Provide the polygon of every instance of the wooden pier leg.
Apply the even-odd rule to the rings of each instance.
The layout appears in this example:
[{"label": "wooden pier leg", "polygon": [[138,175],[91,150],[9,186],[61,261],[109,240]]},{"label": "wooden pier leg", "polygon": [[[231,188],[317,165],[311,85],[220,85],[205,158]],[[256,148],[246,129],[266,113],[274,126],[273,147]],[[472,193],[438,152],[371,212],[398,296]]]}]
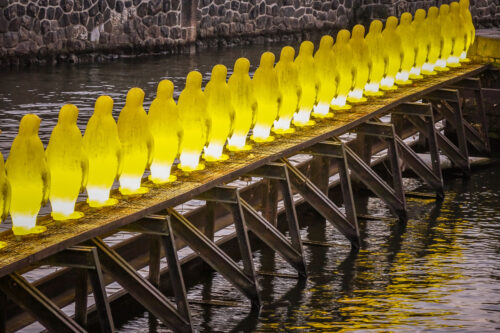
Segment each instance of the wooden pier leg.
[{"label": "wooden pier leg", "polygon": [[0,290],[0,333],[6,333],[7,331],[7,320],[6,313],[7,303],[7,299],[6,295],[2,292]]},{"label": "wooden pier leg", "polygon": [[83,327],[87,326],[88,288],[88,275],[86,269],[75,269],[76,274],[75,293],[75,321]]},{"label": "wooden pier leg", "polygon": [[329,183],[329,170],[330,162],[329,158],[320,156],[314,156],[311,162],[310,167],[309,173],[310,171],[310,175],[309,179],[325,194],[328,195]]},{"label": "wooden pier leg", "polygon": [[262,204],[262,212],[265,219],[269,221],[272,225],[277,226],[278,206],[278,192],[276,182],[271,179],[265,180],[266,184],[267,192],[264,194]]},{"label": "wooden pier leg", "polygon": [[160,286],[160,269],[161,253],[161,249],[160,238],[155,235],[150,235],[149,263],[149,271],[148,278],[150,283],[157,288],[161,287]]},{"label": "wooden pier leg", "polygon": [[214,239],[215,230],[216,210],[216,203],[214,202],[207,201],[206,204],[207,213],[206,217],[206,221],[203,227],[203,231],[204,233],[207,237],[208,238],[213,241]]}]

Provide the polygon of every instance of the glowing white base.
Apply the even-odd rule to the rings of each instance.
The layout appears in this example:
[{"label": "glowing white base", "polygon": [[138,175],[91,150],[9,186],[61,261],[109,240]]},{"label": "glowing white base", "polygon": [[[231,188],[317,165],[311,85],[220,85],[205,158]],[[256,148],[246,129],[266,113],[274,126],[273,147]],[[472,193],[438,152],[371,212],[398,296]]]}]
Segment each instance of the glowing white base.
[{"label": "glowing white base", "polygon": [[18,214],[11,212],[12,223],[13,227],[12,228],[14,235],[18,236],[20,235],[24,235],[40,233],[45,231],[47,227],[40,226],[36,226],[36,221],[37,215]]},{"label": "glowing white base", "polygon": [[330,105],[325,103],[319,103],[312,109],[314,109],[313,114],[314,116],[325,117],[329,114]]},{"label": "glowing white base", "polygon": [[446,67],[446,63],[447,64],[445,59],[439,59],[436,61],[435,68],[433,68],[437,71],[449,71],[449,69],[450,68]]},{"label": "glowing white base", "polygon": [[346,106],[347,96],[343,95],[338,95],[337,97],[333,98],[330,104],[332,105],[330,106],[341,107]]},{"label": "glowing white base", "polygon": [[419,67],[412,67],[410,71],[410,75],[420,75],[421,71],[421,68]]},{"label": "glowing white base", "polygon": [[147,192],[147,189],[141,187],[141,180],[142,175],[130,175],[122,174],[119,179],[120,187],[119,189],[122,194],[125,195],[142,194]]},{"label": "glowing white base", "polygon": [[200,170],[202,164],[199,163],[200,155],[199,153],[195,153],[185,151],[181,153],[179,158],[180,162],[178,166],[178,168],[184,171],[191,171]]},{"label": "glowing white base", "polygon": [[467,52],[466,51],[462,51],[462,53],[460,55],[460,59],[466,59],[467,57]]},{"label": "glowing white base", "polygon": [[75,201],[66,200],[62,199],[51,199],[51,204],[52,210],[51,215],[54,220],[62,220],[77,219],[83,217],[83,213],[74,211]]},{"label": "glowing white base", "polygon": [[460,58],[455,56],[450,56],[447,60],[447,65],[451,67],[460,67]]},{"label": "glowing white base", "polygon": [[246,134],[239,134],[233,133],[233,134],[228,140],[228,150],[230,146],[232,148],[230,149],[238,150],[242,150],[245,148],[246,144]]},{"label": "glowing white base", "polygon": [[277,133],[284,133],[292,129],[290,128],[291,118],[284,118],[280,117],[279,119],[274,121],[274,124],[273,131]]},{"label": "glowing white base", "polygon": [[211,142],[209,145],[204,148],[204,156],[205,160],[213,160],[215,161],[221,158],[223,150],[223,144]]},{"label": "glowing white base", "polygon": [[158,184],[163,184],[169,182],[174,181],[176,177],[170,175],[171,171],[172,164],[164,163],[155,163],[153,162],[150,168],[151,174],[149,178],[153,183]]},{"label": "glowing white base", "polygon": [[294,114],[294,125],[299,126],[306,126],[310,123],[310,119],[311,109],[307,109],[301,108],[299,111]]},{"label": "glowing white base", "polygon": [[97,187],[91,187],[87,187],[88,200],[87,200],[90,207],[100,207],[109,206],[113,205],[117,203],[117,199],[111,199],[109,198],[110,194],[110,190],[109,188]]},{"label": "glowing white base", "polygon": [[434,75],[436,74],[435,70],[434,72],[435,64],[426,62],[426,63],[423,64],[422,69],[423,74],[430,75]]},{"label": "glowing white base", "polygon": [[365,92],[368,92],[375,93],[379,92],[379,83],[367,83],[364,88]]},{"label": "glowing white base", "polygon": [[381,80],[380,84],[380,88],[383,90],[394,90],[398,88],[394,85],[395,79],[394,77],[385,77]]},{"label": "glowing white base", "polygon": [[266,141],[270,136],[271,127],[269,126],[258,125],[257,123],[253,129],[253,134],[252,136],[254,141]]},{"label": "glowing white base", "polygon": [[361,99],[363,96],[363,89],[357,88],[355,88],[349,92],[348,97],[356,99]]}]

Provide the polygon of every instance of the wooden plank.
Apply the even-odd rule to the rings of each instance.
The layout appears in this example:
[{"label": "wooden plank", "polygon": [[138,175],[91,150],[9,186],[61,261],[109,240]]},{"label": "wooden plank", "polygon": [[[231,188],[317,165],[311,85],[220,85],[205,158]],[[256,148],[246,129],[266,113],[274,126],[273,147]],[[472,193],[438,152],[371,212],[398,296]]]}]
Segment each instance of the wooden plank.
[{"label": "wooden plank", "polygon": [[120,198],[119,204],[113,207],[98,209],[90,208],[85,204],[78,204],[78,209],[86,214],[83,219],[57,224],[49,218],[40,218],[40,224],[47,226],[48,231],[42,235],[26,237],[18,241],[9,230],[0,234],[0,240],[5,241],[8,245],[0,251],[0,277],[34,263],[66,248],[103,234],[112,232],[118,228],[166,208],[178,205],[211,188],[233,180],[258,167],[294,153],[333,136],[340,135],[376,116],[386,113],[399,104],[417,99],[431,91],[459,81],[469,76],[478,74],[487,69],[490,65],[470,64],[435,77],[424,80],[417,85],[400,89],[370,103],[353,107],[352,112],[339,113],[333,120],[326,120],[313,127],[299,130],[292,136],[279,137],[272,143],[256,146],[254,150],[244,154],[231,154],[231,159],[225,163],[209,164],[205,170],[188,175],[177,170],[173,173],[178,177],[178,181],[158,188],[146,180],[143,185],[150,189],[149,193],[138,197],[122,198],[115,191],[112,196]]}]

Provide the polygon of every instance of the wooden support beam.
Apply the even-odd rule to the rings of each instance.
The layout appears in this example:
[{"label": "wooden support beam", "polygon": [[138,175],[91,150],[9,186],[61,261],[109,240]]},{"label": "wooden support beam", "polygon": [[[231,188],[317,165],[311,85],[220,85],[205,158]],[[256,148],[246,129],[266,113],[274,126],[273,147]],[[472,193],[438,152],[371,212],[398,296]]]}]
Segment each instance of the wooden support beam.
[{"label": "wooden support beam", "polygon": [[260,297],[258,293],[258,287],[255,279],[252,279],[224,252],[212,241],[207,238],[202,232],[193,225],[182,215],[170,207],[167,211],[173,220],[172,227],[174,234],[184,240],[191,249],[200,255],[200,257],[214,269],[222,275],[246,296],[251,300],[253,307],[260,307]]},{"label": "wooden support beam", "polygon": [[57,332],[85,332],[87,331],[69,317],[50,300],[37,289],[31,285],[27,280],[17,273],[11,273],[0,278],[0,291],[4,293],[7,297],[33,316],[44,326],[50,331]]},{"label": "wooden support beam", "polygon": [[311,206],[340,231],[351,243],[354,248],[358,248],[360,244],[359,236],[356,229],[334,203],[329,199],[327,195],[316,186],[286,159],[281,159],[287,166],[291,184]]},{"label": "wooden support beam", "polygon": [[152,313],[166,325],[180,332],[192,332],[191,323],[178,312],[174,305],[157,289],[148,281],[144,278],[121,257],[112,249],[108,246],[99,238],[93,238],[90,242],[97,250],[103,268],[108,273],[140,303],[149,311]]}]

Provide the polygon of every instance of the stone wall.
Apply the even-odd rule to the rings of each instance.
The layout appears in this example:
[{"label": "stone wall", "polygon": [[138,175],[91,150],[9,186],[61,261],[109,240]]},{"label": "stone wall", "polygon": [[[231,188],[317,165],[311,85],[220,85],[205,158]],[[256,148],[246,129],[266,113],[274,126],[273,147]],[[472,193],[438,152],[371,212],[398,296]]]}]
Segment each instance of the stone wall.
[{"label": "stone wall", "polygon": [[[0,66],[46,62],[53,63],[61,62],[98,61],[109,59],[125,54],[136,55],[140,54],[192,52],[195,44],[199,47],[225,45],[232,43],[244,43],[290,38],[301,39],[309,36],[310,32],[332,32],[343,27],[350,28],[357,23],[367,24],[374,18],[384,19],[390,15],[399,15],[404,12],[441,4],[443,0],[420,0],[414,1],[394,0],[226,0],[9,0],[0,0]],[[471,10],[477,26],[485,27],[500,26],[500,0],[471,0]]]}]

